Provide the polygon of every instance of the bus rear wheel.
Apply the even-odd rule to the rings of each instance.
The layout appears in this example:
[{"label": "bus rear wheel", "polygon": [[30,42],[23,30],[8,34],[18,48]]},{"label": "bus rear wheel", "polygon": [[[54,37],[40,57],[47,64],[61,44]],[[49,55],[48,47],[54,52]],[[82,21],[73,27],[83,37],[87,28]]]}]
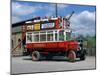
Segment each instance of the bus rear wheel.
[{"label": "bus rear wheel", "polygon": [[33,61],[37,61],[40,60],[40,56],[41,58],[40,53],[41,52],[35,51],[33,51],[32,55],[32,59]]},{"label": "bus rear wheel", "polygon": [[74,62],[76,58],[76,54],[75,51],[71,50],[70,52],[69,50],[68,57],[69,61]]}]

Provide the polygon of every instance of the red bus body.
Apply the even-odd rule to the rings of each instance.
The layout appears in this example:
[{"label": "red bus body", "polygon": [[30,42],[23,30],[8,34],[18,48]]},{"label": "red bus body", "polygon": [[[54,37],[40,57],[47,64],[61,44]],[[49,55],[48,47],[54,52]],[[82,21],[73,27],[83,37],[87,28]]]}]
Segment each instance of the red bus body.
[{"label": "red bus body", "polygon": [[74,41],[65,41],[63,42],[51,42],[37,43],[30,43],[26,44],[26,48],[32,50],[32,51],[36,49],[39,50],[37,49],[42,49],[43,51],[48,52],[48,51],[51,52],[60,52],[58,51],[63,52],[65,52],[69,50],[77,50],[78,48],[78,42]]}]

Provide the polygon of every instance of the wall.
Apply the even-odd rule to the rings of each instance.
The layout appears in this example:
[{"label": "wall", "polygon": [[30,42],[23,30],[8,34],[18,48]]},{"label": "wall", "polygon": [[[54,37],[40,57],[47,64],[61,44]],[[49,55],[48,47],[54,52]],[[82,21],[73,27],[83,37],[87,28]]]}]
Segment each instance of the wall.
[{"label": "wall", "polygon": [[[12,34],[11,41],[13,42],[11,44],[12,46],[11,47],[12,47],[12,50],[14,50],[13,53],[12,53],[13,55],[22,55],[22,53],[23,51],[22,51],[22,44],[19,44],[22,39],[22,33],[20,32],[19,33],[14,33]],[[18,47],[16,48],[17,45]],[[20,40],[19,40],[20,39]],[[15,48],[16,48],[16,49]],[[15,49],[15,50],[14,49]]]}]

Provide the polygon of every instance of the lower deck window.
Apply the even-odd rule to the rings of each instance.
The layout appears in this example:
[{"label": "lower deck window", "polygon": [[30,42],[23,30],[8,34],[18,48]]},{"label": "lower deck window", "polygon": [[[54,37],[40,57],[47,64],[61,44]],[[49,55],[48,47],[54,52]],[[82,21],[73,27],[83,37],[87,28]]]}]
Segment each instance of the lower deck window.
[{"label": "lower deck window", "polygon": [[53,34],[47,34],[47,41],[53,41]]},{"label": "lower deck window", "polygon": [[33,41],[35,42],[39,42],[39,35],[33,35]]},{"label": "lower deck window", "polygon": [[27,42],[32,42],[32,34],[28,34],[27,37]]},{"label": "lower deck window", "polygon": [[66,32],[66,40],[69,40],[70,36],[70,33]]},{"label": "lower deck window", "polygon": [[40,41],[46,41],[46,34],[40,34]]},{"label": "lower deck window", "polygon": [[69,39],[70,37],[70,33],[68,32],[63,31],[65,30],[58,30],[60,31],[55,30],[53,31],[41,31],[29,33],[27,33],[27,42],[52,42],[61,41],[65,41]]},{"label": "lower deck window", "polygon": [[64,41],[64,31],[59,31],[59,41]]},{"label": "lower deck window", "polygon": [[55,35],[55,41],[57,41],[57,33],[53,34]]}]

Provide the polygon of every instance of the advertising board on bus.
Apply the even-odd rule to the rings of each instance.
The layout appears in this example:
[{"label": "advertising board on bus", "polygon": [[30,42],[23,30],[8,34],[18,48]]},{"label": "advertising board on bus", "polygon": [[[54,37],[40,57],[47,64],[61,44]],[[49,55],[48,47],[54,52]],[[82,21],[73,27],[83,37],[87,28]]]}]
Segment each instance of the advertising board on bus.
[{"label": "advertising board on bus", "polygon": [[35,31],[36,29],[36,31],[39,30],[54,29],[56,24],[53,22],[45,22],[43,23],[36,23],[31,25],[27,25],[27,28],[26,26],[27,31],[31,31],[31,30]]},{"label": "advertising board on bus", "polygon": [[34,30],[40,30],[40,23],[36,24],[34,24]]},{"label": "advertising board on bus", "polygon": [[54,28],[55,24],[56,23],[44,23],[42,24],[41,25],[41,29],[45,29]]}]

